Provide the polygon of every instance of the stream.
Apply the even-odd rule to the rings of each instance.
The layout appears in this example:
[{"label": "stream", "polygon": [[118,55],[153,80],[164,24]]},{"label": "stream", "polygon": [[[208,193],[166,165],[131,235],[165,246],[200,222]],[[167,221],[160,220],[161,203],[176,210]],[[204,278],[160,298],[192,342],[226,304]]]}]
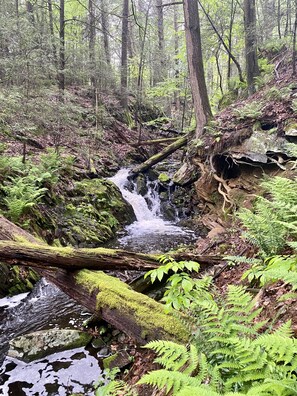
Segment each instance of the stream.
[{"label": "stream", "polygon": [[[6,355],[9,348],[9,341],[18,336],[41,330],[56,328],[61,329],[77,329],[82,327],[83,323],[90,315],[85,309],[72,300],[56,287],[43,279],[37,283],[32,292],[8,298],[0,299],[0,395],[9,396],[64,396],[74,393],[82,393],[87,396],[94,396],[93,386],[100,378],[102,372],[100,355],[91,348],[79,348],[49,355],[41,359],[27,363]],[[114,177],[110,178],[120,189],[124,198],[132,205],[136,218],[135,222],[125,227],[116,240],[108,247],[118,247],[139,252],[165,252],[182,244],[192,243],[196,235],[191,231],[176,225],[178,219],[171,221],[165,220],[162,212],[158,189],[158,181],[147,181],[147,193],[143,196],[137,193],[137,184],[129,178],[129,169],[121,169]]]}]

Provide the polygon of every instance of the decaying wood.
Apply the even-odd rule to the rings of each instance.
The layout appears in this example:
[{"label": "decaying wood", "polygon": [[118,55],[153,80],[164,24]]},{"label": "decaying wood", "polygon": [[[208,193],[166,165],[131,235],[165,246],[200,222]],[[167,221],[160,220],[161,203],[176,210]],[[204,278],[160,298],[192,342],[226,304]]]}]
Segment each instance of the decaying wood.
[{"label": "decaying wood", "polygon": [[[70,271],[82,269],[103,270],[151,270],[159,267],[158,255],[136,253],[123,250],[99,248],[91,249],[58,248],[34,243],[13,242],[5,240],[0,242],[0,257],[2,262],[18,265],[23,265],[43,269],[47,269],[54,267],[68,270]],[[216,256],[197,255],[188,253],[178,253],[171,255],[177,260],[187,260],[198,261],[205,268],[218,263],[222,261],[222,257]]]},{"label": "decaying wood", "polygon": [[165,148],[157,154],[153,156],[143,163],[141,165],[137,166],[130,171],[135,174],[140,173],[146,171],[156,164],[163,160],[173,153],[187,144],[188,139],[188,135],[186,135],[181,138],[177,140],[176,141]]},{"label": "decaying wood", "polygon": [[133,147],[137,147],[147,145],[154,145],[167,143],[176,141],[179,138],[163,138],[161,139],[149,140],[137,142],[138,143],[131,143],[129,144]]}]

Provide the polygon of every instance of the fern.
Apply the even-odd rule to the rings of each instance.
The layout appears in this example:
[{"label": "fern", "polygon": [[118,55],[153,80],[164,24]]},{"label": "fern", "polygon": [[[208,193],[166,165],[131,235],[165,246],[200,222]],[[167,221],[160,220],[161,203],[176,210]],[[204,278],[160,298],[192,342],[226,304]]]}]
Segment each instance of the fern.
[{"label": "fern", "polygon": [[295,238],[297,233],[297,185],[296,180],[291,180],[280,177],[274,177],[263,182],[262,185],[268,194],[267,197],[258,197],[255,203],[255,207],[254,211],[247,209],[243,209],[238,212],[238,216],[243,223],[246,229],[244,236],[259,248],[263,256],[268,256],[278,254],[285,246],[289,237]]},{"label": "fern", "polygon": [[247,118],[257,119],[261,117],[262,113],[262,103],[261,103],[254,101],[255,102],[248,103],[243,107],[234,110],[234,113],[238,116],[239,120],[243,120]]},{"label": "fern", "polygon": [[265,322],[254,324],[253,320],[261,311],[254,309],[252,296],[240,286],[229,286],[227,296],[221,299],[213,299],[205,301],[202,297],[195,302],[195,310],[191,307],[192,317],[191,326],[193,334],[190,347],[167,341],[154,341],[146,345],[157,353],[156,361],[165,368],[146,375],[140,380],[138,384],[149,384],[175,396],[182,395],[225,395],[229,394],[256,395],[276,395],[285,396],[290,395],[290,391],[295,392],[297,357],[297,342],[292,337],[290,323],[286,323],[282,327],[270,334],[266,333],[259,336],[257,331]]}]

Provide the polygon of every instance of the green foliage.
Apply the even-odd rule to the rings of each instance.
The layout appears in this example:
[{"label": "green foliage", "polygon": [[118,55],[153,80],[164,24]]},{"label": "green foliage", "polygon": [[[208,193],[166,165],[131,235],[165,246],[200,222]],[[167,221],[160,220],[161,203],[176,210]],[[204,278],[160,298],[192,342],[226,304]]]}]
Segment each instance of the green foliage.
[{"label": "green foliage", "polygon": [[97,383],[95,387],[96,387],[95,396],[116,396],[118,395],[133,396],[137,394],[126,384],[122,381],[116,379],[116,376],[120,370],[117,368],[115,368],[110,370],[108,369],[105,370],[103,376],[104,378]]},{"label": "green foliage", "polygon": [[263,322],[253,323],[261,310],[255,310],[252,296],[239,286],[229,286],[226,298],[205,300],[201,297],[195,304],[195,308],[191,307],[191,327],[193,335],[189,347],[165,341],[154,341],[145,346],[155,351],[159,357],[155,360],[165,368],[145,375],[138,384],[149,384],[175,396],[186,395],[230,395],[234,394],[249,395],[275,395],[288,396],[297,394],[297,385],[295,369],[297,362],[297,342],[293,337],[289,322],[274,332],[258,335],[258,329],[263,326]]},{"label": "green foliage", "polygon": [[281,88],[280,89],[275,86],[272,86],[266,93],[266,95],[265,95],[268,100],[274,100],[279,101],[289,99],[291,93],[291,89],[289,87],[285,87]]},{"label": "green foliage", "polygon": [[[247,278],[250,282],[254,280],[259,281],[262,286],[268,283],[278,281],[276,280],[281,280],[291,285],[293,290],[297,290],[297,256],[293,255],[294,256],[275,256],[271,258],[266,259],[261,263],[256,263],[248,270],[243,274],[243,279]],[[291,297],[288,294],[287,298]]]},{"label": "green foliage", "polygon": [[61,157],[53,149],[49,149],[45,154],[41,155],[39,165],[35,165],[30,161],[24,164],[21,157],[12,157],[2,156],[0,159],[0,166],[2,178],[0,188],[4,194],[3,202],[6,208],[3,210],[8,218],[14,222],[19,222],[22,216],[30,211],[30,209],[40,202],[44,195],[58,183],[61,171],[63,173],[63,166],[61,166]]},{"label": "green foliage", "polygon": [[177,262],[171,257],[165,254],[159,257],[159,261],[162,265],[160,266],[156,269],[149,271],[145,274],[144,278],[148,278],[146,277],[150,276],[152,284],[157,279],[162,282],[163,277],[169,273],[170,272],[176,273],[185,270],[198,272],[200,267],[198,263],[197,262],[189,261],[183,261]]},{"label": "green foliage", "polygon": [[253,243],[258,246],[262,255],[267,256],[278,254],[283,249],[286,244],[288,237],[295,238],[297,231],[297,185],[296,181],[280,177],[274,177],[263,182],[262,186],[269,195],[267,197],[257,197],[253,211],[246,209],[239,211],[238,216],[243,223],[246,229],[244,236]]},{"label": "green foliage", "polygon": [[149,271],[145,274],[145,278],[150,276],[152,284],[157,279],[161,282],[165,276],[173,272],[173,275],[170,276],[167,281],[166,291],[162,300],[165,304],[167,312],[173,309],[188,308],[198,295],[205,292],[205,289],[209,286],[205,282],[194,280],[185,271],[193,271],[198,272],[200,267],[197,262],[189,261],[184,261],[176,262],[173,258],[166,255],[162,255],[159,260],[163,265],[154,270]]},{"label": "green foliage", "polygon": [[262,103],[260,103],[256,101],[248,103],[245,106],[234,110],[235,115],[237,116],[239,120],[243,120],[248,118],[255,119],[259,119],[262,115],[262,107],[263,107]]}]

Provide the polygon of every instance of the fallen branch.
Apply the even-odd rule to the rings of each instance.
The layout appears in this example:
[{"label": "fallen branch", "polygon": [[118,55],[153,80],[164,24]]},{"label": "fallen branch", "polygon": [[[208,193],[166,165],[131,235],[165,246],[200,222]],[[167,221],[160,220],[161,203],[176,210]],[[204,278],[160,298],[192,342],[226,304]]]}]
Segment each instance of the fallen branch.
[{"label": "fallen branch", "polygon": [[160,152],[157,154],[151,157],[146,161],[142,164],[138,166],[131,170],[131,173],[137,174],[148,170],[149,169],[154,165],[160,162],[179,149],[186,145],[188,140],[188,136],[186,135],[176,140],[176,141],[165,148]]},{"label": "fallen branch", "polygon": [[[55,268],[65,269],[70,271],[82,269],[103,270],[149,270],[157,268],[160,266],[158,259],[159,255],[144,254],[115,249],[96,248],[94,249],[76,249],[68,247],[60,248],[34,243],[24,242],[26,243],[6,241],[0,241],[0,261],[15,265],[28,266],[47,270],[51,268],[55,271]],[[218,256],[203,256],[187,253],[179,253],[171,255],[178,261],[183,260],[199,261],[205,267],[216,264],[222,261],[222,257]]]},{"label": "fallen branch", "polygon": [[161,144],[165,143],[172,142],[176,141],[178,138],[165,138],[161,139],[157,139],[153,140],[142,141],[135,143],[131,143],[129,144],[133,147],[137,147],[147,145],[154,145]]}]

